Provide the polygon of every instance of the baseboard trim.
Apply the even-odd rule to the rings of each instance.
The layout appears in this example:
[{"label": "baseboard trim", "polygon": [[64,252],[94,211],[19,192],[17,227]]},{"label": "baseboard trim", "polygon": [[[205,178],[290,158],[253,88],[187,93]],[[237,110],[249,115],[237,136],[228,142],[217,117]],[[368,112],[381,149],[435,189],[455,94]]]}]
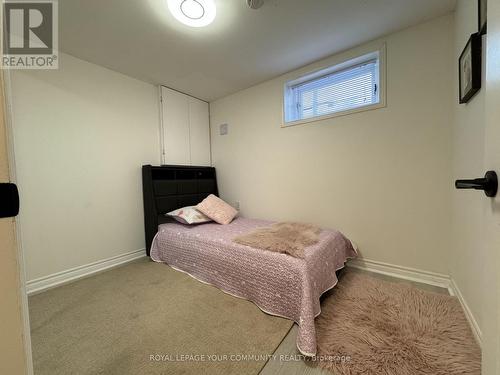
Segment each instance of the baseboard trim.
[{"label": "baseboard trim", "polygon": [[453,278],[451,280],[451,284],[450,288],[452,289],[453,293],[458,299],[464,311],[469,324],[479,346],[482,348],[482,332],[473,314],[461,292]]},{"label": "baseboard trim", "polygon": [[427,284],[444,288],[450,290],[450,278],[446,275],[422,270],[406,267],[360,258],[349,261],[347,264],[350,267],[356,268],[397,278]]},{"label": "baseboard trim", "polygon": [[29,281],[26,284],[27,295],[39,293],[48,289],[56,287],[91,275],[132,261],[146,256],[145,249],[141,249],[98,261],[63,271]]}]

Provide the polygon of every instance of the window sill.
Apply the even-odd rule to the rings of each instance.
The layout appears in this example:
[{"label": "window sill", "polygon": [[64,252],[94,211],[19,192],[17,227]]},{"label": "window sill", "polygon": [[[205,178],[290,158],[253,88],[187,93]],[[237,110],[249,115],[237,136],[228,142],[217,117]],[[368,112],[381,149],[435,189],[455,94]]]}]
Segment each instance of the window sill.
[{"label": "window sill", "polygon": [[353,114],[362,112],[384,108],[386,107],[386,102],[381,102],[379,103],[362,107],[334,113],[326,115],[320,116],[299,120],[288,122],[282,121],[281,128],[287,128],[293,126],[307,124],[313,122],[321,121],[334,118]]}]

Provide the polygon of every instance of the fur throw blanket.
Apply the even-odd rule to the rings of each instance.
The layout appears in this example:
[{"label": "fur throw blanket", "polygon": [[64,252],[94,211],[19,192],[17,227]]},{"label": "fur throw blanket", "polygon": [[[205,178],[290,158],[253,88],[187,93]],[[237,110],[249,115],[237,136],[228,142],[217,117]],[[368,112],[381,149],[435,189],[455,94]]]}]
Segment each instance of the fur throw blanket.
[{"label": "fur throw blanket", "polygon": [[267,227],[259,228],[251,232],[234,238],[233,241],[239,244],[246,245],[254,248],[289,254],[294,257],[300,258],[304,258],[304,249],[318,242],[321,229],[313,225],[300,223],[288,222],[279,222]]}]

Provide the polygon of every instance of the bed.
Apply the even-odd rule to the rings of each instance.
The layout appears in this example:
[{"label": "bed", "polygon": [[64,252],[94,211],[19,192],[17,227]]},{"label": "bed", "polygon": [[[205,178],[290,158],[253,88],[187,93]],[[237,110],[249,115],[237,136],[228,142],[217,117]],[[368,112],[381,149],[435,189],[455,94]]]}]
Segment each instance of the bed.
[{"label": "bed", "polygon": [[[188,205],[197,204],[190,199],[201,201],[209,194],[218,193],[214,169],[191,167],[158,167],[144,166],[142,176],[151,179],[149,188],[144,186],[144,192],[153,194],[149,200],[149,218],[146,218],[146,196],[145,200],[145,220],[146,232],[148,228],[146,220],[156,222],[156,228],[149,233],[151,240],[148,254],[152,260],[168,264],[173,268],[186,273],[198,280],[214,286],[229,294],[252,301],[262,310],[267,313],[293,320],[298,324],[297,347],[302,354],[312,356],[316,354],[316,336],[314,318],[320,314],[320,296],[326,291],[334,287],[337,281],[336,271],[342,268],[347,260],[356,256],[356,250],[348,239],[336,230],[322,230],[317,243],[305,249],[304,259],[297,258],[284,254],[257,249],[233,242],[233,238],[258,228],[271,225],[270,221],[238,217],[227,225],[209,223],[191,226],[169,221],[164,216],[165,212]],[[186,176],[192,176],[195,183],[186,183]],[[213,181],[199,183],[202,176]],[[179,184],[177,176],[183,176]],[[190,185],[189,193],[184,189]],[[172,203],[165,206],[166,200]]]}]

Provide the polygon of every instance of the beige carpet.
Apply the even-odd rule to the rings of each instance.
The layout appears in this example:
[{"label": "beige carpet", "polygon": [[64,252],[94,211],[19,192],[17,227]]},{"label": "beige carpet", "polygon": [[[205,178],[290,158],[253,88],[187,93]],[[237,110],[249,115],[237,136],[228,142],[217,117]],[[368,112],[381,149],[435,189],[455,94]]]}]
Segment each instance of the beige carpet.
[{"label": "beige carpet", "polygon": [[[29,298],[33,353],[35,375],[106,374],[219,374],[224,373],[257,374],[265,363],[265,359],[238,360],[242,354],[257,355],[268,355],[272,353],[292,326],[292,322],[265,314],[250,302],[230,296],[211,286],[198,282],[186,274],[176,271],[165,265],[157,264],[146,259],[33,296]],[[150,355],[159,355],[159,361],[150,360]],[[203,354],[207,357],[189,357]]]},{"label": "beige carpet", "polygon": [[316,321],[318,340],[318,356],[321,360],[318,365],[338,375],[353,375],[357,374],[374,375],[460,375],[480,375],[481,353],[457,298],[420,290],[408,285],[384,281],[365,274],[346,272],[338,285],[324,301],[322,305],[322,313]]}]

